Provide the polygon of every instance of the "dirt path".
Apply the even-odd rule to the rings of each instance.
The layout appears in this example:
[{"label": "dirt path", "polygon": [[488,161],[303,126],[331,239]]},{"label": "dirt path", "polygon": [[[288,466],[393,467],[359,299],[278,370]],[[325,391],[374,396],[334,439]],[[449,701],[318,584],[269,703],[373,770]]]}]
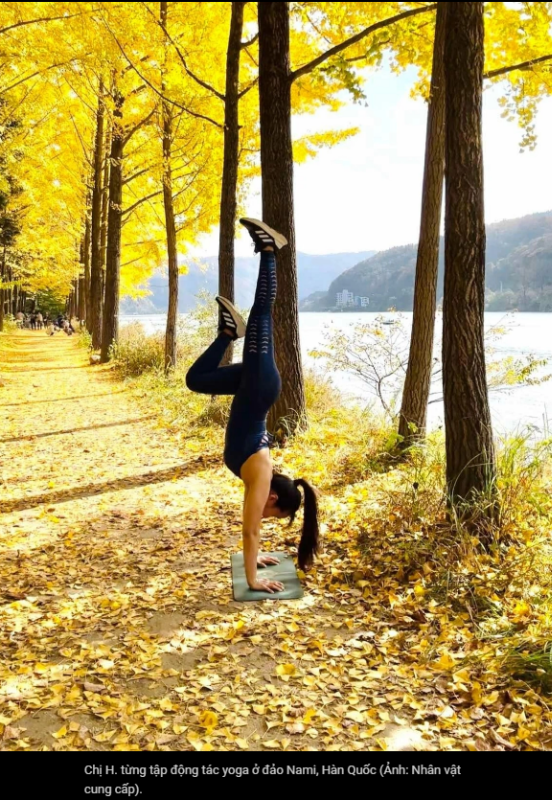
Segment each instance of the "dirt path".
[{"label": "dirt path", "polygon": [[[0,749],[288,749],[339,750],[459,748],[485,739],[480,714],[471,714],[469,689],[416,663],[432,624],[392,610],[387,601],[346,577],[346,532],[329,547],[318,570],[309,577],[303,601],[237,605],[231,599],[229,556],[239,545],[241,488],[221,466],[218,454],[202,453],[197,443],[180,450],[174,437],[159,428],[148,404],[102,368],[88,366],[87,357],[74,340],[24,332],[9,339],[0,402]],[[264,546],[280,549],[295,544],[295,536],[276,526]]]},{"label": "dirt path", "polygon": [[[342,728],[324,708],[340,698],[342,667],[320,675],[318,660],[333,645],[334,658],[341,654],[343,620],[331,621],[323,610],[323,625],[309,610],[316,598],[312,595],[297,603],[240,606],[232,602],[228,558],[238,541],[240,495],[236,484],[221,492],[216,483],[226,479],[219,463],[209,466],[199,455],[181,456],[168,434],[157,429],[154,414],[107,371],[91,367],[74,340],[28,333],[12,337],[1,391],[0,640],[3,656],[0,666],[0,722],[4,727],[4,747],[15,748],[216,749],[338,747],[359,736],[357,747],[366,740],[351,718]],[[372,736],[382,732],[388,723],[375,716]],[[359,699],[347,708],[362,715],[367,706]]]}]

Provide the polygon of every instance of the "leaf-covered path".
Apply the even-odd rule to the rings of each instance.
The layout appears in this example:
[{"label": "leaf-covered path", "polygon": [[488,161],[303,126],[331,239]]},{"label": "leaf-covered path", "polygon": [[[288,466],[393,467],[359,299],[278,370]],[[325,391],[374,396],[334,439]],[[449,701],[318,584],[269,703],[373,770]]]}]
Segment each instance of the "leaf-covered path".
[{"label": "leaf-covered path", "polygon": [[[434,664],[428,666],[425,651],[431,632],[440,637],[438,608],[427,617],[408,600],[376,591],[351,576],[346,533],[334,536],[301,601],[239,605],[232,601],[228,555],[240,546],[240,485],[226,473],[214,448],[206,451],[161,428],[146,399],[116,380],[111,370],[88,366],[87,357],[74,340],[24,332],[9,339],[2,373],[0,455],[0,749],[311,749],[498,748],[513,746],[489,729],[511,724],[509,718],[498,724],[493,704],[504,704],[498,692],[486,694],[469,676],[435,648]],[[267,545],[281,550],[296,541],[285,528],[274,526]],[[452,639],[462,641],[461,622],[452,623]]]}]

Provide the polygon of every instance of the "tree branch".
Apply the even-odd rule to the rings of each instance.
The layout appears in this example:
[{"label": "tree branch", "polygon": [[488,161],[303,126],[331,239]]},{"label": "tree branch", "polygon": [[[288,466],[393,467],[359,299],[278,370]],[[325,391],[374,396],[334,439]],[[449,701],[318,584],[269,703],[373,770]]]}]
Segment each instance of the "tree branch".
[{"label": "tree branch", "polygon": [[124,135],[125,144],[127,144],[137,131],[143,127],[148,124],[157,111],[158,109],[157,104],[149,113]]},{"label": "tree branch", "polygon": [[249,40],[241,43],[241,49],[247,49],[247,48],[252,46],[253,45],[258,41],[259,37],[259,33],[258,32]]},{"label": "tree branch", "polygon": [[[368,52],[362,54],[364,55],[348,58],[346,59],[347,63],[354,63],[366,60],[368,56]],[[377,44],[381,47],[384,47],[390,43],[391,39],[389,37],[388,39],[382,40]]]},{"label": "tree branch", "polygon": [[90,156],[90,150],[86,145],[83,139],[75,119],[71,111],[70,113],[70,118],[75,130],[77,136],[82,148],[84,156],[86,162],[89,167],[93,164]]},{"label": "tree branch", "polygon": [[409,18],[433,11],[437,9],[437,2],[430,5],[405,11],[390,18],[377,22],[337,45],[333,47],[313,60],[294,71],[290,75],[290,81],[293,82],[305,75],[311,72],[329,59],[361,41],[368,36],[377,31],[388,27]]},{"label": "tree branch", "polygon": [[163,190],[159,190],[154,192],[149,195],[138,200],[128,208],[123,211],[122,214],[124,217],[128,217],[134,210],[144,203],[163,193]]},{"label": "tree branch", "polygon": [[0,35],[4,34],[12,30],[31,25],[71,19],[82,15],[82,11],[71,15],[61,15],[53,17],[45,17],[28,20],[23,20],[0,29]]},{"label": "tree branch", "polygon": [[258,76],[254,81],[242,90],[238,95],[238,99],[240,100],[252,90],[258,83]]},{"label": "tree branch", "polygon": [[123,185],[127,185],[136,179],[140,177],[145,174],[151,170],[153,165],[150,164],[146,167],[136,172],[128,177],[123,181]]},{"label": "tree branch", "polygon": [[38,70],[31,74],[21,78],[9,86],[0,89],[0,96],[29,81],[54,69],[69,65],[78,59],[76,57],[68,61],[56,63],[41,70]]},{"label": "tree branch", "polygon": [[552,54],[550,54],[513,65],[492,70],[484,74],[484,79],[490,79],[504,75],[517,70],[527,70],[536,65],[542,63],[547,62],[552,60]]},{"label": "tree branch", "polygon": [[219,99],[225,102],[226,99],[224,94],[220,93],[216,88],[200,78],[189,68],[185,57],[178,45],[168,30],[166,26],[154,13],[147,4],[142,2],[141,4],[155,20],[167,38],[174,48],[188,76],[201,87],[213,94]]},{"label": "tree branch", "polygon": [[127,54],[118,38],[109,26],[104,22],[106,26],[122,54],[129,65],[143,82],[160,98],[164,101],[195,118],[204,120],[214,125],[220,129],[223,129],[223,125],[210,117],[194,111],[187,107],[168,97],[161,91],[140,71]]}]

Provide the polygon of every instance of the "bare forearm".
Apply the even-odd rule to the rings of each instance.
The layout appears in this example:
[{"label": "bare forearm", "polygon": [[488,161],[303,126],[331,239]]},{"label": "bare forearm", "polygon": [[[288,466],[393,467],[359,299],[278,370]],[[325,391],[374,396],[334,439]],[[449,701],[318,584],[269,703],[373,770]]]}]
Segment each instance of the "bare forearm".
[{"label": "bare forearm", "polygon": [[257,578],[257,563],[259,550],[260,536],[258,532],[249,532],[243,531],[243,542],[244,558],[246,578],[249,586],[255,585]]}]

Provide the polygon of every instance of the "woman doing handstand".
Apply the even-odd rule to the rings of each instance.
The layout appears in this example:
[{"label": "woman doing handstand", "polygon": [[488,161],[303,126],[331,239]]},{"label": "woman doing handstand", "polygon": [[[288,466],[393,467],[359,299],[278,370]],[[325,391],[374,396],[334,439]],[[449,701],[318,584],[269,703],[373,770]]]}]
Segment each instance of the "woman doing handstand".
[{"label": "woman doing handstand", "polygon": [[[284,237],[259,220],[242,219],[255,244],[255,252],[260,252],[260,269],[254,302],[246,327],[244,321],[232,304],[224,298],[216,297],[220,308],[220,324],[217,338],[189,370],[186,384],[192,392],[210,395],[230,395],[234,397],[226,432],[224,459],[226,465],[245,485],[243,516],[243,543],[246,578],[251,589],[272,594],[283,590],[283,583],[258,577],[258,568],[277,563],[277,559],[259,554],[261,520],[271,517],[294,520],[302,502],[301,487],[304,497],[304,524],[298,551],[298,561],[301,568],[310,566],[319,548],[318,510],[316,493],[309,483],[302,479],[295,480],[274,472],[269,449],[270,439],[266,426],[267,414],[281,392],[281,381],[274,357],[272,312],[277,290],[276,251],[288,244]],[[221,362],[230,343],[245,336],[243,363],[220,367]]]}]

